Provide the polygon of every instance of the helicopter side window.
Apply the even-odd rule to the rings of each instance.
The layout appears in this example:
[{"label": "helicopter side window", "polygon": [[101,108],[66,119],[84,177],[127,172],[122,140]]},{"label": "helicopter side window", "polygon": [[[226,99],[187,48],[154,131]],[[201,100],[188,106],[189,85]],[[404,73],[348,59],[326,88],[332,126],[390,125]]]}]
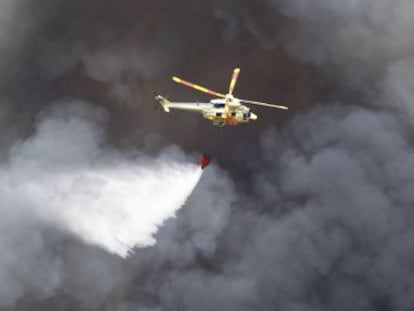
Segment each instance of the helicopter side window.
[{"label": "helicopter side window", "polygon": [[223,103],[215,103],[214,106],[214,108],[224,108],[225,106],[225,104]]},{"label": "helicopter side window", "polygon": [[235,117],[236,116],[236,112],[234,111],[232,111],[231,114],[232,117]]}]

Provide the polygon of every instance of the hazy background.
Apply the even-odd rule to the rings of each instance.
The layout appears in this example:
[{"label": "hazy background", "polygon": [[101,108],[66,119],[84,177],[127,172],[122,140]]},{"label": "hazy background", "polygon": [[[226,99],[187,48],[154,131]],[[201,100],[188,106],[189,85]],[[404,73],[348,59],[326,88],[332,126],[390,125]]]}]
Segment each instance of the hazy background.
[{"label": "hazy background", "polygon": [[[299,0],[154,1],[76,0],[1,0],[0,5],[0,196],[0,310],[115,310],[119,311],[210,310],[412,310],[414,306],[414,208],[414,158],[412,136],[414,84],[414,41],[412,37],[414,4],[408,0],[319,0],[307,3]],[[196,115],[174,111],[168,115],[154,108],[153,90],[176,100],[209,100],[208,96],[170,82],[173,74],[222,92],[226,90],[234,66],[243,68],[234,93],[243,98],[289,105],[289,112],[253,107],[260,119],[246,127],[218,129]],[[211,154],[214,164],[200,176],[196,164],[201,151]],[[124,260],[127,251],[137,243],[137,247]]]}]

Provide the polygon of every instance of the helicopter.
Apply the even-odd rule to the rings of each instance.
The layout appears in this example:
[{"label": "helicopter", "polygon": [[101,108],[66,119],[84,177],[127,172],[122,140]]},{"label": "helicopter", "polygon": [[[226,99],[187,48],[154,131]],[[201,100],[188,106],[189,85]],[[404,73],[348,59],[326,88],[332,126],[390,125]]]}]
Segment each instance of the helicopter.
[{"label": "helicopter", "polygon": [[255,101],[241,99],[234,97],[233,92],[240,72],[240,68],[236,67],[233,71],[232,77],[229,86],[228,93],[224,94],[214,91],[202,86],[184,80],[175,76],[172,77],[173,81],[186,86],[213,96],[218,97],[207,103],[195,102],[172,102],[160,95],[156,95],[155,98],[163,108],[165,112],[169,112],[172,109],[176,109],[201,113],[204,118],[212,121],[213,125],[221,127],[228,125],[234,126],[241,124],[246,124],[253,120],[257,120],[258,116],[254,113],[245,104],[262,106],[287,110],[288,107],[280,105],[276,105]]}]

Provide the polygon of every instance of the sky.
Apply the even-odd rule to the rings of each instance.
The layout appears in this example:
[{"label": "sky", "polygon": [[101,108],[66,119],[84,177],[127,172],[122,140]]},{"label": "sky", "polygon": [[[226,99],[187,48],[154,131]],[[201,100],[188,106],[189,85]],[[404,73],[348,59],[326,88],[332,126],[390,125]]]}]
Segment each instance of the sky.
[{"label": "sky", "polygon": [[[0,5],[0,179],[0,310],[105,310],[130,311],[205,310],[371,310],[376,311],[413,310],[414,304],[414,231],[412,225],[414,196],[413,97],[414,76],[413,3],[407,0],[321,0],[306,2],[299,0],[210,0],[206,1],[58,0],[1,0]],[[235,96],[289,106],[289,111],[252,107],[260,119],[248,126],[217,129],[199,115],[180,112],[164,113],[152,98],[154,90],[175,101],[210,100],[206,95],[171,82],[172,74],[221,92],[226,91],[233,67],[242,67]],[[205,151],[214,161],[202,174],[198,166],[199,157]]]}]

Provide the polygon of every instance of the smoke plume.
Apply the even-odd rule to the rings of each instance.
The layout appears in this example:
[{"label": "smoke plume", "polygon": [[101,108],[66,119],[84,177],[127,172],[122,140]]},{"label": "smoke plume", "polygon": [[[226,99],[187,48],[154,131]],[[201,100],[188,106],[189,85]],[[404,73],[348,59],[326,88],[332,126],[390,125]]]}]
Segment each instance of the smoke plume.
[{"label": "smoke plume", "polygon": [[[414,305],[412,207],[414,199],[412,124],[413,6],[409,0],[375,0],[302,2],[298,0],[142,2],[127,0],[79,1],[19,0],[0,3],[0,86],[0,128],[2,216],[0,223],[0,305],[7,310],[258,310],[412,310]],[[238,64],[242,69],[235,92],[237,96],[289,105],[289,113],[255,107],[260,120],[244,128],[215,129],[198,115],[175,112],[168,115],[153,108],[153,90],[173,99],[209,101],[208,97],[170,82],[173,73],[221,92],[226,90],[231,69]],[[209,153],[216,164],[208,168],[201,178],[193,154]]]}]

